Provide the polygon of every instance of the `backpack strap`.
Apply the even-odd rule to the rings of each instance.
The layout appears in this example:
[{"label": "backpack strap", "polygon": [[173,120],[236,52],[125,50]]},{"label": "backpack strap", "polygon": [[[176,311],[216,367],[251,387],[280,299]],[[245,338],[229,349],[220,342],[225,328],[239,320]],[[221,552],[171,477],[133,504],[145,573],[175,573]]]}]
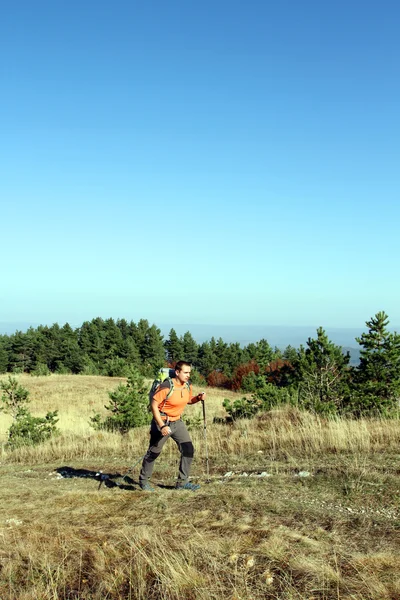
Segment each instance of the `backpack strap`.
[{"label": "backpack strap", "polygon": [[170,396],[172,395],[174,390],[174,386],[173,379],[169,377],[168,377],[158,386],[157,391],[159,391],[163,389],[169,389],[169,390],[165,399],[162,404],[162,407],[160,404],[159,408],[160,414],[163,416],[167,416],[166,414],[162,412],[162,409]]}]

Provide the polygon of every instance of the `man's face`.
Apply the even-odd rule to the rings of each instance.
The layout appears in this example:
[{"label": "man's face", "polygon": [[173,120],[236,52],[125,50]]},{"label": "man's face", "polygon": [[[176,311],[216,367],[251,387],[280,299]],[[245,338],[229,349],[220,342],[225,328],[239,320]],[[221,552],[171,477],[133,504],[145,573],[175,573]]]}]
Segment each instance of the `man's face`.
[{"label": "man's face", "polygon": [[180,381],[183,385],[185,383],[190,379],[191,367],[189,366],[184,365],[180,371],[176,371],[176,376]]}]

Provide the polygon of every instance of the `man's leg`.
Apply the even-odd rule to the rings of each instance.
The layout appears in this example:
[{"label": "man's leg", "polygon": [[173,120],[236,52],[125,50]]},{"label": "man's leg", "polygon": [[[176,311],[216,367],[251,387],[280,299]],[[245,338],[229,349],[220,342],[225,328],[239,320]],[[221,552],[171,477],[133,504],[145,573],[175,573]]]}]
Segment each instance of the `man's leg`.
[{"label": "man's leg", "polygon": [[162,448],[166,441],[171,436],[162,436],[154,420],[152,419],[150,431],[150,442],[148,450],[143,460],[139,478],[140,487],[144,488],[152,474],[154,466],[154,462],[158,457],[161,452]]},{"label": "man's leg", "polygon": [[177,486],[181,486],[187,483],[194,454],[194,448],[188,431],[185,424],[182,420],[179,420],[170,424],[171,428],[171,436],[178,445],[181,455],[178,478],[177,482]]}]

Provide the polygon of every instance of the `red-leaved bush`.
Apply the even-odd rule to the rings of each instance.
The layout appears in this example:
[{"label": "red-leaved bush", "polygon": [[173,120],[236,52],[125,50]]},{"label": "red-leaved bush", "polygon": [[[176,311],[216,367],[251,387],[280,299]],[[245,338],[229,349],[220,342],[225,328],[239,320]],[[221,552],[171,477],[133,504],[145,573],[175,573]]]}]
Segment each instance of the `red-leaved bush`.
[{"label": "red-leaved bush", "polygon": [[216,387],[225,388],[230,387],[229,384],[229,379],[226,375],[221,372],[214,370],[207,377],[207,384],[212,387]]},{"label": "red-leaved bush", "polygon": [[249,362],[244,364],[239,365],[234,371],[231,381],[231,389],[235,391],[241,390],[243,378],[253,371],[257,376],[260,372],[260,367],[253,359]]},{"label": "red-leaved bush", "polygon": [[278,386],[282,385],[284,379],[293,368],[289,361],[278,358],[267,365],[265,369],[265,373],[267,374],[267,378],[268,382],[272,383]]}]

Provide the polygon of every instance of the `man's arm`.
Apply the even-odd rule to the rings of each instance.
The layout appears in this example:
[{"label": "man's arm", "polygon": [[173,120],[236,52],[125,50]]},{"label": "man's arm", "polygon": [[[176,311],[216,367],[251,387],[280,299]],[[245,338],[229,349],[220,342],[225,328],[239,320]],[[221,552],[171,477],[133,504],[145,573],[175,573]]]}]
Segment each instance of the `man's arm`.
[{"label": "man's arm", "polygon": [[192,405],[200,401],[202,401],[205,399],[206,393],[204,392],[202,392],[192,397],[188,403]]}]

